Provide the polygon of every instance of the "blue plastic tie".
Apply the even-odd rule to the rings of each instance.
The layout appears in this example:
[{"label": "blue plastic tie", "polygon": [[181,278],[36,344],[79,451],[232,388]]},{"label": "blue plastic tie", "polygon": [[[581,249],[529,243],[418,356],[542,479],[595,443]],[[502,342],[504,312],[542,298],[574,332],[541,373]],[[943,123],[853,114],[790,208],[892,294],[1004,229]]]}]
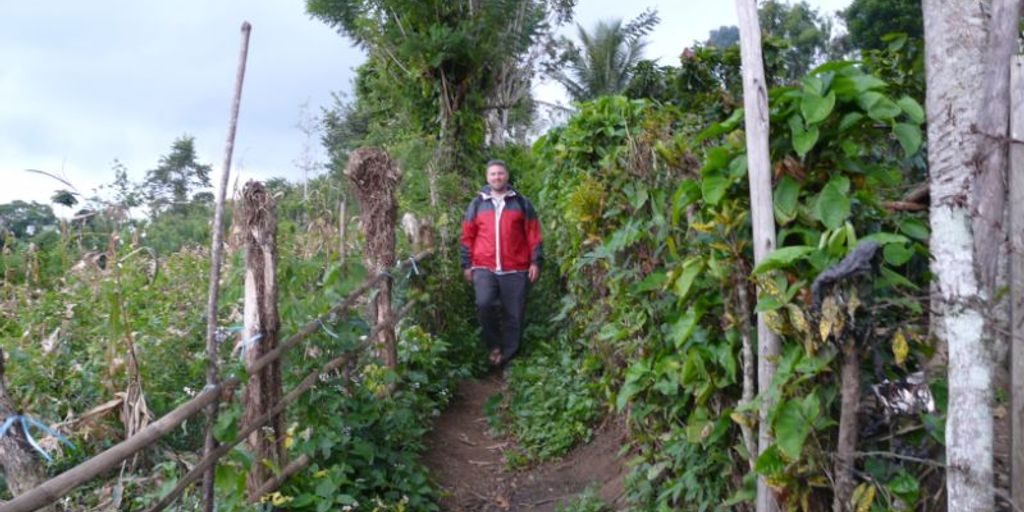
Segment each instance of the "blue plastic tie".
[{"label": "blue plastic tie", "polygon": [[317,321],[324,332],[332,338],[337,339],[340,337],[335,333],[330,330],[323,321],[318,319]]},{"label": "blue plastic tie", "polygon": [[263,333],[258,333],[250,337],[243,340],[241,344],[240,358],[244,360],[248,349],[252,346],[259,342],[263,338]]},{"label": "blue plastic tie", "polygon": [[24,435],[29,443],[48,463],[52,462],[52,458],[38,443],[31,433],[29,426],[34,426],[49,435],[73,449],[76,447],[65,437],[55,431],[45,424],[31,417],[24,415],[14,415],[7,418],[4,423],[0,426],[0,437],[5,436],[15,422],[20,422]]}]

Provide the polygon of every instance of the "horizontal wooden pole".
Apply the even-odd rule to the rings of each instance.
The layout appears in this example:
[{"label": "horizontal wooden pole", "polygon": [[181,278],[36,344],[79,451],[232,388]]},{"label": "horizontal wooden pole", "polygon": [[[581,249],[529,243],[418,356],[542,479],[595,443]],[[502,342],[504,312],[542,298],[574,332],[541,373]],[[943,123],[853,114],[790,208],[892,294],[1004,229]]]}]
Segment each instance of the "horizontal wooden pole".
[{"label": "horizontal wooden pole", "polygon": [[302,454],[300,457],[286,465],[279,474],[267,480],[261,486],[249,499],[250,504],[259,502],[261,498],[275,491],[282,485],[292,476],[306,468],[312,462],[312,458],[307,454]]}]

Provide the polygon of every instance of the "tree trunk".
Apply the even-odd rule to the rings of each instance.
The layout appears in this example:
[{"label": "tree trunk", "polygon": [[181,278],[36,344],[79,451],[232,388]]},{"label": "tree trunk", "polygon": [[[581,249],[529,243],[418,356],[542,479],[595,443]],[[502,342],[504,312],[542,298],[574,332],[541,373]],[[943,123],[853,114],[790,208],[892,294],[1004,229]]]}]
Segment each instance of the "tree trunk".
[{"label": "tree trunk", "polygon": [[[249,381],[245,389],[243,424],[249,424],[272,408],[282,398],[281,364],[279,359],[259,371],[252,371],[252,366],[259,358],[275,349],[278,343],[279,316],[277,311],[276,264],[276,218],[274,201],[260,182],[248,182],[243,191],[242,226],[246,247],[246,263],[244,295],[244,327],[241,333],[246,366],[250,369]],[[248,443],[255,459],[247,477],[247,489],[253,496],[271,475],[264,461],[269,461],[279,467],[284,467],[286,454],[283,444],[285,433],[283,417],[278,415],[271,421],[269,434],[259,430],[249,436]]]},{"label": "tree trunk", "polygon": [[[387,367],[394,369],[398,363],[395,328],[393,326],[381,329],[378,342],[378,355]],[[376,310],[376,324],[380,324],[390,319],[392,312],[391,298],[392,294],[392,279],[386,279],[381,283],[376,300],[377,305]]]},{"label": "tree trunk", "polygon": [[[365,241],[364,255],[368,269],[375,274],[381,274],[396,264],[395,233],[397,217],[397,203],[395,192],[401,178],[401,173],[397,165],[384,150],[374,148],[361,148],[351,153],[345,172],[357,194],[362,214]],[[386,279],[381,285],[378,295],[370,304],[371,309],[370,322],[377,323],[390,314],[391,281]],[[392,369],[397,362],[394,332],[391,328],[383,330],[379,337],[378,355]],[[390,330],[390,335],[383,333]]]},{"label": "tree trunk", "polygon": [[[1013,502],[1018,510],[1024,510],[1024,144],[1015,142],[1011,144],[1009,182],[1010,198],[1008,202],[1010,211],[1008,229],[1010,236],[1010,262],[1011,341],[1011,474],[1011,491]],[[1019,56],[1014,59],[1011,86],[1011,121],[1010,136],[1013,141],[1024,141],[1024,57]]]},{"label": "tree trunk", "polygon": [[[775,248],[775,227],[773,213],[769,145],[769,117],[759,24],[757,14],[756,0],[736,0],[740,26],[746,137],[750,190],[755,266]],[[773,379],[777,365],[776,361],[781,351],[779,338],[767,327],[763,313],[759,313],[757,321],[758,343],[758,388],[762,401],[760,413],[758,453],[762,453],[774,442],[767,419],[769,412],[776,406],[767,391]],[[764,478],[758,477],[756,508],[758,512],[771,512],[779,509],[776,499]]]},{"label": "tree trunk", "polygon": [[856,336],[849,335],[842,340],[841,397],[839,429],[835,469],[835,484],[833,506],[833,512],[843,512],[851,509],[850,501],[856,482],[854,477],[855,454],[857,443],[858,426],[857,417],[860,401],[860,360]]},{"label": "tree trunk", "polygon": [[[740,406],[752,403],[755,396],[755,360],[751,336],[753,329],[751,318],[751,313],[754,309],[748,290],[748,284],[745,272],[738,276],[734,285],[737,291],[738,312],[740,324],[742,347],[741,351],[742,371],[742,392]],[[758,452],[757,440],[755,436],[751,424],[745,423],[740,423],[743,442],[748,452],[748,464],[751,471],[755,469],[756,460]]]},{"label": "tree trunk", "polygon": [[931,269],[936,281],[940,299],[938,312],[948,348],[949,405],[946,428],[948,509],[959,511],[991,511],[994,507],[992,490],[993,474],[992,449],[993,435],[991,365],[983,312],[985,302],[976,272],[970,205],[973,188],[973,172],[963,156],[977,154],[977,136],[972,133],[981,101],[986,18],[979,3],[924,0],[923,5],[926,49],[929,181],[930,185]]}]

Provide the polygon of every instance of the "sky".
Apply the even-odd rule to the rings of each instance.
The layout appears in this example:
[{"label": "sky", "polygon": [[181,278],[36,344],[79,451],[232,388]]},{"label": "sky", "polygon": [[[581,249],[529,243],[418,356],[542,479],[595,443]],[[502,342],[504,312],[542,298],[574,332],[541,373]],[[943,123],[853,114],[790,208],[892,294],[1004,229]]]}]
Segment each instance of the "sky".
[{"label": "sky", "polygon": [[[200,162],[213,165],[212,183],[220,182],[229,114],[240,47],[240,25],[246,20],[253,26],[231,172],[231,183],[277,176],[299,181],[303,177],[302,162],[325,160],[317,138],[305,135],[298,125],[333,104],[333,94],[348,94],[355,69],[364,59],[362,52],[324,23],[307,16],[302,0],[180,0],[173,2],[51,0],[47,2],[3,2],[0,6],[0,204],[16,200],[47,202],[55,190],[66,187],[50,177],[24,171],[35,168],[63,177],[87,197],[97,185],[113,182],[115,159],[125,166],[131,179],[138,181],[166,155],[176,137],[193,135]],[[648,7],[657,9],[662,21],[648,37],[647,57],[675,65],[682,49],[706,38],[711,29],[737,24],[734,1],[681,0],[664,1],[578,0],[575,21],[586,27],[611,18],[631,19]],[[808,0],[823,15],[844,8],[850,0]],[[555,102],[564,95],[556,84],[536,84],[535,94]],[[576,29],[571,24],[562,31],[572,38]],[[72,213],[56,206],[57,215],[68,216]]]}]

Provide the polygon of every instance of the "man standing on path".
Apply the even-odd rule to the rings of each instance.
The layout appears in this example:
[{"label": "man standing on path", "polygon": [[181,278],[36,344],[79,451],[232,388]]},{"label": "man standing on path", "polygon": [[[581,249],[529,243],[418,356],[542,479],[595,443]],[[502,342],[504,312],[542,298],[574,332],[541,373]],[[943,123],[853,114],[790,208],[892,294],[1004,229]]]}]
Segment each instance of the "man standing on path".
[{"label": "man standing on path", "polygon": [[521,343],[527,291],[530,284],[538,280],[542,256],[542,243],[540,224],[532,203],[509,186],[508,166],[501,160],[490,160],[486,167],[487,184],[469,205],[464,219],[461,241],[461,260],[465,278],[474,285],[478,317],[482,328],[482,338],[490,350],[489,361],[494,366],[504,366],[516,353]]}]

